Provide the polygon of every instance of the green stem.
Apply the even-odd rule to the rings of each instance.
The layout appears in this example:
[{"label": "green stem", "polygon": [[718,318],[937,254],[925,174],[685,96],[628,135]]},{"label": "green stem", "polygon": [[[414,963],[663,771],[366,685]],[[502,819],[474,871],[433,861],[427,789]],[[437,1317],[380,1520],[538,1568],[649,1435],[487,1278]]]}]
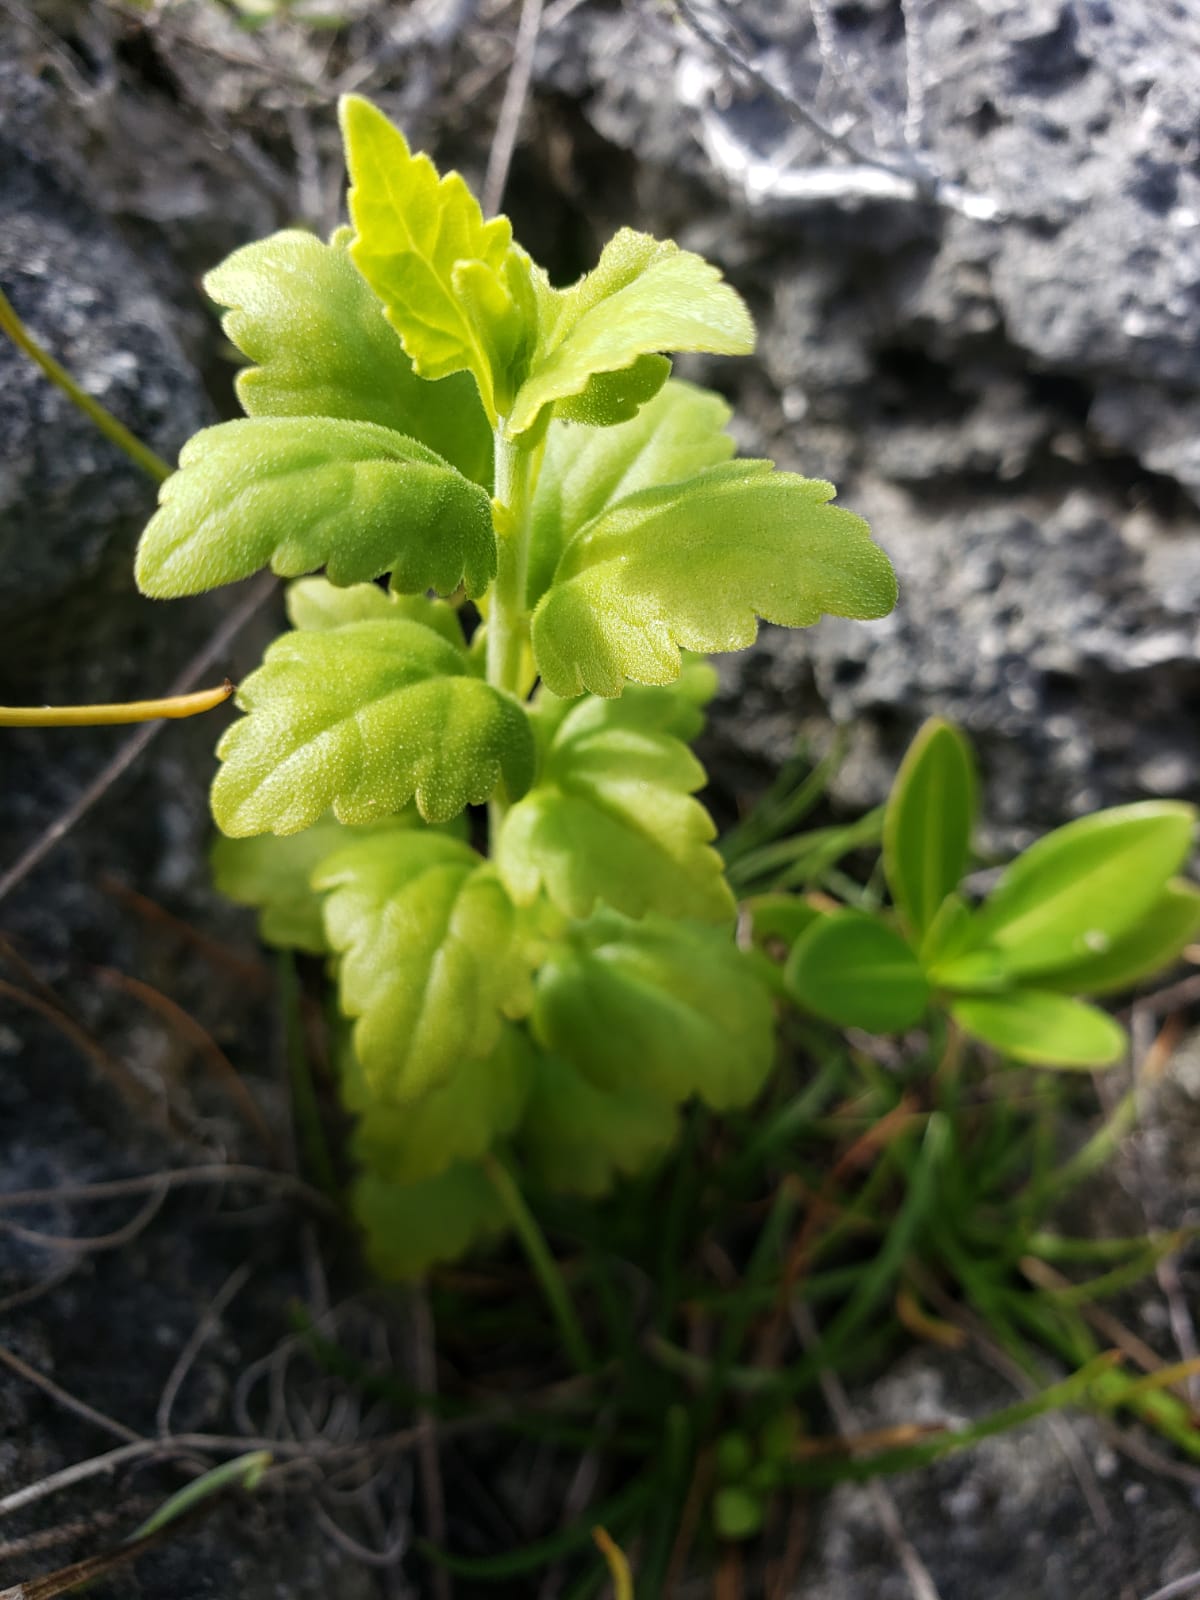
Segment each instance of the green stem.
[{"label": "green stem", "polygon": [[173,470],[167,462],[139,440],[101,404],[82,389],[71,376],[32,336],[7,298],[0,291],[0,329],[87,415],[106,437],[126,454],[135,464],[159,483],[169,476]]},{"label": "green stem", "polygon": [[525,1202],[512,1175],[496,1156],[489,1154],[482,1160],[483,1169],[496,1192],[527,1257],[557,1323],[563,1343],[575,1367],[585,1373],[594,1370],[594,1359],[572,1303],[565,1282],[540,1228]]},{"label": "green stem", "polygon": [[494,502],[498,551],[498,572],[489,600],[487,646],[487,679],[490,684],[518,695],[522,694],[522,660],[528,625],[525,601],[533,459],[531,451],[506,439],[502,423],[495,432]]},{"label": "green stem", "polygon": [[[525,656],[529,627],[526,593],[532,496],[538,452],[525,444],[509,441],[502,418],[494,433],[493,512],[498,551],[498,571],[488,601],[487,622],[486,678],[488,683],[523,700],[531,685],[526,680]],[[507,806],[500,796],[489,802],[489,836],[493,846]]]}]

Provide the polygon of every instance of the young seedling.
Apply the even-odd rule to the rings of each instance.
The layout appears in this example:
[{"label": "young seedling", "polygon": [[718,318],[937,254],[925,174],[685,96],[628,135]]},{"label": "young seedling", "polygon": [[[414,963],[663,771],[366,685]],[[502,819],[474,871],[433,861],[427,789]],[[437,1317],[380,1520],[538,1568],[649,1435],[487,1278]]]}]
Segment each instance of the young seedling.
[{"label": "young seedling", "polygon": [[802,898],[766,897],[754,915],[760,937],[783,936],[791,946],[783,983],[800,1005],[830,1020],[876,1032],[904,1032],[937,1003],[967,1033],[1013,1060],[1062,1068],[1103,1066],[1119,1060],[1128,1045],[1123,1030],[1109,1015],[1075,997],[1118,993],[1171,964],[1200,931],[1200,889],[1176,876],[1186,862],[1195,832],[1196,809],[1180,802],[1149,801],[1106,810],[1069,823],[1038,841],[1009,865],[982,904],[971,908],[959,887],[966,871],[978,802],[973,754],[962,733],[936,718],[923,726],[901,765],[883,819],[883,865],[895,910],[876,915],[850,908],[827,914]]},{"label": "young seedling", "polygon": [[238,251],[206,279],[230,338],[252,364],[237,380],[246,418],[201,431],[185,448],[138,549],[137,581],[151,597],[188,596],[268,567],[287,578],[292,627],[238,691],[243,716],[222,739],[213,797],[220,887],[261,910],[266,938],[330,957],[347,1026],[340,1057],[346,1104],[357,1114],[358,1208],[380,1271],[409,1277],[518,1218],[507,1163],[548,1187],[593,1195],[663,1155],[690,1096],[724,1108],[753,1098],[773,1061],[772,1000],[733,940],[734,903],[698,791],[705,773],[690,749],[716,679],[696,654],[751,645],[759,620],[804,627],[824,615],[879,618],[895,603],[893,570],[860,518],[832,504],[833,487],[736,456],[719,396],[669,377],[673,350],[745,355],[755,339],[748,309],[711,264],[676,246],[624,228],[580,281],[558,290],[514,241],[507,218],[486,220],[460,175],[441,176],[370,103],[342,102],[352,225],[327,242],[290,230]]}]

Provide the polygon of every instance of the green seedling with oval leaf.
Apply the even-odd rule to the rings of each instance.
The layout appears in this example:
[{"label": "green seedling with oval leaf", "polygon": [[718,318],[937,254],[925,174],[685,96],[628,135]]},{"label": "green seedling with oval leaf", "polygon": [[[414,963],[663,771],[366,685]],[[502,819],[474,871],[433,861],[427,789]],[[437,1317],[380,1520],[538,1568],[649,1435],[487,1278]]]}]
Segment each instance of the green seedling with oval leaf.
[{"label": "green seedling with oval leaf", "polygon": [[932,1005],[942,1006],[964,1031],[1012,1060],[1063,1068],[1103,1066],[1119,1059],[1127,1046],[1122,1028],[1103,1011],[1080,998],[1123,991],[1175,961],[1200,930],[1200,889],[1177,877],[1190,852],[1197,817],[1193,806],[1158,800],[1114,808],[1071,822],[1036,842],[1006,868],[983,902],[973,907],[961,891],[978,807],[978,788],[972,751],[962,733],[935,718],[924,725],[905,756],[883,815],[883,866],[894,909],[878,913],[848,908],[825,913],[800,898],[804,911],[789,915],[780,896],[763,901],[762,936],[793,927],[783,985],[800,1006],[839,1024],[881,1033],[899,1033],[919,1023]]},{"label": "green seedling with oval leaf", "polygon": [[291,628],[242,685],[212,794],[220,887],[260,911],[265,939],[329,958],[347,1027],[341,1051],[344,1100],[357,1117],[358,1211],[380,1270],[410,1277],[505,1226],[498,1160],[553,1189],[596,1195],[666,1152],[688,1099],[731,1108],[754,1097],[773,1061],[771,993],[734,938],[734,902],[698,791],[705,773],[690,748],[716,680],[699,656],[751,645],[760,619],[802,627],[824,615],[879,618],[895,603],[893,570],[861,519],[833,504],[833,487],[736,456],[720,397],[670,377],[673,351],[746,355],[755,340],[749,311],[715,268],[691,252],[624,228],[577,284],[557,289],[514,240],[506,217],[487,219],[460,176],[439,172],[366,100],[342,103],[351,224],[327,242],[293,230],[239,250],[206,279],[229,338],[250,363],[237,380],[245,417],[201,431],[184,449],[137,551],[137,581],[150,597],[187,596],[268,568],[288,579]]}]

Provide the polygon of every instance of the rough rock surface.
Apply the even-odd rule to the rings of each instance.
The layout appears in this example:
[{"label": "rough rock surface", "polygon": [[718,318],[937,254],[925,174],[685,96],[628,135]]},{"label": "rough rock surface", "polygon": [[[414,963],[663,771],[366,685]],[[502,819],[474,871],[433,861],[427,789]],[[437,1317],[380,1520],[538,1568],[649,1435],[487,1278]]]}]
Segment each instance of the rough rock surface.
[{"label": "rough rock surface", "polygon": [[[1200,744],[1189,727],[1199,689],[1197,395],[1200,342],[1200,149],[1191,112],[1200,83],[1200,21],[1187,5],[954,0],[906,9],[918,35],[908,41],[897,4],[831,5],[824,50],[806,0],[781,6],[740,5],[737,46],[818,117],[852,134],[863,152],[940,185],[941,202],[871,198],[878,175],[837,154],[696,41],[621,13],[585,7],[541,46],[547,79],[581,98],[585,114],[606,140],[638,156],[635,190],[650,222],[687,217],[684,233],[723,259],[760,314],[762,376],[742,385],[750,442],[790,466],[836,480],[842,500],[868,514],[898,567],[904,591],[895,617],[865,630],[828,623],[803,638],[767,630],[758,650],[727,662],[724,750],[774,766],[821,705],[860,728],[839,792],[850,803],[878,797],[914,724],[933,710],[962,718],[982,744],[992,819],[1003,839],[1100,803],[1168,792],[1200,794]],[[832,176],[845,191],[836,203],[820,195]]]}]

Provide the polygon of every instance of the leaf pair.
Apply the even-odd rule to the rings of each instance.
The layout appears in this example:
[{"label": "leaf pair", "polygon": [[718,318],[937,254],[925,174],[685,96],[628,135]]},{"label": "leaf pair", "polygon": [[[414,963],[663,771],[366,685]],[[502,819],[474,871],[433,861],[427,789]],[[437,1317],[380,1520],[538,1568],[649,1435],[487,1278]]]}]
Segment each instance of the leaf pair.
[{"label": "leaf pair", "polygon": [[1200,891],[1173,878],[1188,854],[1196,819],[1193,807],[1169,802],[1149,802],[1113,809],[1073,822],[1043,838],[1012,863],[982,906],[972,913],[958,893],[977,809],[977,786],[971,752],[960,734],[944,722],[927,722],[904,759],[884,816],[884,866],[900,926],[853,910],[816,918],[798,934],[784,978],[801,1003],[833,1020],[877,1031],[901,1031],[918,1022],[936,993],[962,1028],[1014,1059],[1067,1067],[1103,1064],[1118,1059],[1126,1047],[1123,1031],[1106,1014],[1069,996],[1117,991],[1170,964],[1200,928]]},{"label": "leaf pair", "polygon": [[603,426],[627,419],[660,388],[670,367],[659,352],[675,349],[746,355],[754,346],[753,325],[742,301],[700,257],[626,228],[609,242],[596,269],[566,291],[555,290],[512,241],[511,226],[503,216],[485,222],[478,203],[457,172],[440,177],[426,156],[412,154],[402,134],[371,103],[351,95],[341,102],[341,119],[351,183],[349,206],[356,233],[350,255],[384,307],[419,375],[434,380],[462,371],[471,373],[491,427],[504,418],[510,439],[543,425],[556,405],[562,418]]}]

